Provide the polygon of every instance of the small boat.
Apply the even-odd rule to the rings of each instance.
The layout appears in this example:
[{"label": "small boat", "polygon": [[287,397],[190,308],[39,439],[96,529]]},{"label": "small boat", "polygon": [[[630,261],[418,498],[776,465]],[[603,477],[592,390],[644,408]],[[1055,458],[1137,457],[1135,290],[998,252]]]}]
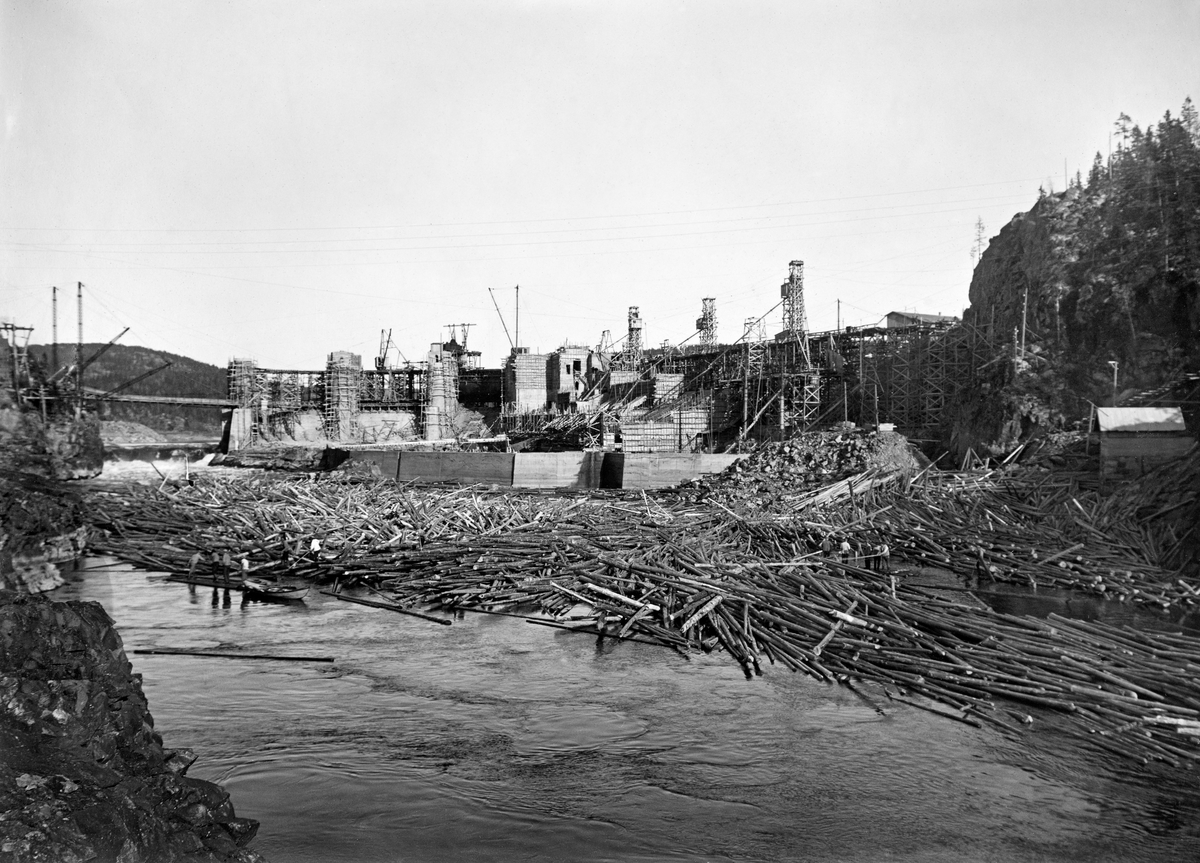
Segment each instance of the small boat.
[{"label": "small boat", "polygon": [[302,600],[307,594],[309,590],[309,585],[302,585],[281,583],[261,578],[249,577],[243,579],[242,586],[245,593],[262,599],[291,600]]}]

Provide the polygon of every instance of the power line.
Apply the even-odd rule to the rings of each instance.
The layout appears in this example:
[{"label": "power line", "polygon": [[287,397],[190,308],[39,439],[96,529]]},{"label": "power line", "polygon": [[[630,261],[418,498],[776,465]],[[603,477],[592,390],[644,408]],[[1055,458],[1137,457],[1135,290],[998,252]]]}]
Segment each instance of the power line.
[{"label": "power line", "polygon": [[[568,244],[636,242],[641,240],[704,236],[779,230],[790,230],[817,225],[916,217],[978,210],[975,206],[915,213],[898,213],[849,219],[827,220],[794,224],[648,234],[622,237],[605,237],[490,243],[467,243],[463,244],[337,249],[267,249],[192,251],[132,251],[127,253],[143,255],[274,255],[417,251],[461,249],[509,248]],[[13,251],[33,250],[38,251],[72,252],[65,244],[12,243],[7,245],[22,247]],[[120,249],[103,248],[98,251],[120,254]],[[92,244],[69,244],[90,248]]]},{"label": "power line", "polygon": [[169,233],[214,233],[331,230],[378,230],[409,229],[425,227],[456,227],[594,220],[733,211],[770,207],[793,206],[851,200],[861,200],[902,195],[914,195],[935,192],[1008,185],[1027,182],[1039,182],[1045,178],[1039,176],[994,182],[922,189],[782,202],[680,210],[601,215],[553,217],[525,219],[390,225],[328,226],[294,228],[280,227],[258,228],[124,228],[90,227],[30,227],[0,228],[0,230]]},{"label": "power line", "polygon": [[[325,243],[339,243],[444,239],[464,239],[575,233],[605,231],[630,231],[663,228],[722,224],[740,222],[805,218],[819,216],[837,215],[932,206],[949,203],[977,203],[991,201],[1025,201],[1026,196],[1005,195],[986,198],[922,203],[828,211],[824,213],[803,213],[745,217],[725,219],[654,224],[605,226],[585,228],[546,229],[542,230],[424,236],[375,237],[335,239],[301,239],[275,241],[291,245]],[[106,243],[26,243],[14,241],[10,245],[19,246],[25,245],[52,246],[59,248],[95,248],[99,251],[114,251],[127,247],[169,246],[178,247],[263,245],[265,241],[146,242]],[[927,213],[916,212],[885,215],[866,218],[885,218],[906,215],[920,216]],[[352,248],[316,251],[373,251]],[[270,253],[277,250],[245,250],[256,253]],[[243,250],[230,249],[220,253],[237,254]],[[279,248],[280,253],[294,250]],[[949,211],[941,210],[928,213],[935,214]]]}]

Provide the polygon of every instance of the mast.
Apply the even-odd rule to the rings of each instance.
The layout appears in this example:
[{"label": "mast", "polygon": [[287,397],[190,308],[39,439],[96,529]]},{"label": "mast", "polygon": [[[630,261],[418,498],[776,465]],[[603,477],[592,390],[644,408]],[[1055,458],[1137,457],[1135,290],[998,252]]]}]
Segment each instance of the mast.
[{"label": "mast", "polygon": [[57,288],[55,285],[52,289],[52,357],[51,374],[57,373],[59,367],[58,346],[57,307]]},{"label": "mast", "polygon": [[83,409],[83,364],[82,360],[83,326],[82,282],[77,282],[77,305],[78,333],[76,357],[76,388],[77,410]]}]

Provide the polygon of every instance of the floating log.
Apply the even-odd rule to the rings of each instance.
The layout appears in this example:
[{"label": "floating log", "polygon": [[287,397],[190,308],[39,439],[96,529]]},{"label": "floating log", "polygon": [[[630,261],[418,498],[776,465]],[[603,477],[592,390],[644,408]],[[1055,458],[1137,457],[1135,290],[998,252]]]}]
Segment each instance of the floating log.
[{"label": "floating log", "polygon": [[[1200,586],[1161,566],[1168,544],[1113,523],[1128,512],[1061,479],[1009,470],[923,475],[919,480],[875,471],[812,494],[791,495],[784,506],[752,507],[733,496],[716,501],[683,491],[652,496],[605,492],[585,498],[404,487],[397,484],[283,477],[228,481],[203,477],[169,497],[148,486],[95,492],[95,507],[107,529],[96,548],[153,570],[212,587],[238,589],[241,572],[326,583],[368,585],[377,599],[321,590],[337,599],[451,625],[416,608],[521,616],[536,625],[671,648],[683,654],[721,649],[749,676],[762,674],[765,660],[829,683],[876,682],[940,702],[957,721],[986,722],[1006,734],[1027,734],[1051,714],[1082,742],[1100,738],[1129,759],[1189,762],[1200,741],[1168,721],[1200,718],[1200,639],[1051,617],[1046,621],[1007,615],[945,599],[936,592],[902,583],[893,591],[890,575],[822,556],[819,546],[827,532],[841,532],[862,547],[886,541],[898,562],[940,561],[967,578],[983,566],[994,581],[1032,582],[1159,607],[1192,602]],[[1151,495],[1156,513],[1168,505]]]},{"label": "floating log", "polygon": [[330,663],[336,660],[332,657],[306,657],[239,653],[161,648],[155,649],[136,649],[132,652],[136,654],[159,655],[174,655],[202,657],[263,660]]}]

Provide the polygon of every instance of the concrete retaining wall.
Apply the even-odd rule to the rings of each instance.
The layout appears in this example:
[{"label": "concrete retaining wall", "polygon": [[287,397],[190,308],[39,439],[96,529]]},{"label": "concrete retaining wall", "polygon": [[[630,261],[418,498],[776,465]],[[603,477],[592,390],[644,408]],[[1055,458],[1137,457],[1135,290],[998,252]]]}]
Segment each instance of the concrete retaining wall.
[{"label": "concrete retaining wall", "polygon": [[600,484],[600,475],[604,452],[561,452],[557,453],[515,453],[512,483],[515,487],[529,488],[598,488]]},{"label": "concrete retaining wall", "polygon": [[706,473],[718,473],[742,456],[727,454],[632,454],[608,452],[518,453],[406,452],[371,450],[354,450],[349,453],[351,460],[378,463],[382,475],[403,482],[454,482],[466,485],[475,483],[526,488],[657,488],[671,486]]},{"label": "concrete retaining wall", "polygon": [[706,474],[719,473],[742,456],[735,454],[704,454],[670,453],[630,454],[612,453],[607,455],[620,460],[621,487],[626,489],[657,488],[673,486],[683,481]]},{"label": "concrete retaining wall", "polygon": [[[430,452],[402,452],[400,456],[396,476],[399,481],[420,481],[425,482],[452,481],[466,485],[479,483],[512,486],[514,455],[506,453]],[[352,457],[356,458],[361,454],[355,451]]]}]

